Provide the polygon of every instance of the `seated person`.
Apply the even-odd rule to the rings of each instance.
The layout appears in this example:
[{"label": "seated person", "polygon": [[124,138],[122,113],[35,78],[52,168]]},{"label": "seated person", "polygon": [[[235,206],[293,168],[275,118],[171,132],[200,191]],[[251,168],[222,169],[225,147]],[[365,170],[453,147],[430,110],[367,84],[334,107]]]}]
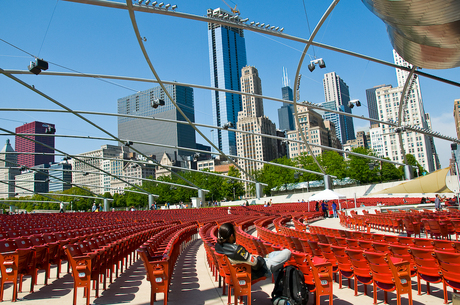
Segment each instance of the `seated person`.
[{"label": "seated person", "polygon": [[269,254],[267,258],[263,258],[260,256],[254,256],[248,252],[245,248],[240,245],[236,244],[236,240],[235,229],[231,223],[223,223],[219,229],[217,243],[215,247],[216,252],[227,256],[231,264],[238,264],[242,263],[249,264],[251,267],[252,280],[259,278],[264,276],[268,278],[273,274],[276,278],[278,271],[282,268],[284,264],[291,257],[291,253],[289,249],[284,249],[281,251],[275,251]]}]

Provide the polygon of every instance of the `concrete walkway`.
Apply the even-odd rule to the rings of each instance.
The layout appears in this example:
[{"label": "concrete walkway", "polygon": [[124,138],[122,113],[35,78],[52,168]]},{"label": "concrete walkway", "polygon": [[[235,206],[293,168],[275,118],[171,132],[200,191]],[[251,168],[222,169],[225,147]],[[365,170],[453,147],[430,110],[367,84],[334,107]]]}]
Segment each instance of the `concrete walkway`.
[{"label": "concrete walkway", "polygon": [[[187,246],[178,259],[170,288],[168,305],[227,305],[227,296],[222,294],[222,290],[214,280],[206,261],[206,253],[201,239],[196,239]],[[100,297],[96,299],[94,290],[91,291],[91,304],[119,304],[150,305],[150,284],[146,279],[145,270],[140,260],[132,265],[104,291],[100,290]],[[19,294],[18,304],[33,305],[62,305],[73,304],[73,279],[70,274],[62,273],[60,279],[55,279],[56,271],[54,267],[51,272],[52,277],[47,286],[43,286],[44,278],[44,273],[40,273],[34,293],[29,293],[30,283],[30,277],[26,278],[23,284],[23,292]],[[354,297],[354,291],[346,286],[348,281],[344,280],[344,287],[339,289],[338,284],[334,282],[334,305],[373,304],[372,287],[368,287],[368,295],[364,295],[364,286],[359,285],[359,295]],[[417,284],[415,276],[412,280],[413,305],[430,304],[443,304],[442,284],[431,284],[431,295],[426,295],[426,285],[422,280],[422,295],[417,296]],[[254,285],[252,291],[252,305],[271,305],[270,295],[274,284],[268,279]],[[339,219],[330,218],[313,223],[312,225],[345,229],[339,225]],[[11,304],[12,290],[12,284],[6,284],[3,304]],[[76,305],[85,305],[87,300],[83,296],[83,289],[79,288]],[[395,293],[388,293],[389,304],[397,304]],[[163,304],[163,295],[158,293],[155,305]],[[383,291],[378,291],[378,304],[383,304]],[[407,296],[402,296],[402,304],[408,304]],[[328,302],[327,297],[321,297],[321,304]],[[314,298],[312,293],[308,304],[314,304]],[[449,299],[452,299],[452,289],[449,288]],[[67,270],[67,266],[63,266],[62,270]]]}]

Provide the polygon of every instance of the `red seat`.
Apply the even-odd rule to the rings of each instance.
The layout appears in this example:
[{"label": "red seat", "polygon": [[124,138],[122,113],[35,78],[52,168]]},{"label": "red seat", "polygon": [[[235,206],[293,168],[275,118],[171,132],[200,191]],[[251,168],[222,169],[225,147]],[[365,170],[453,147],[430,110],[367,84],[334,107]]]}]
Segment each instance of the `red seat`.
[{"label": "red seat", "polygon": [[411,277],[416,276],[417,274],[416,266],[413,258],[409,252],[409,246],[403,245],[389,245],[390,254],[394,257],[399,258],[410,263]]},{"label": "red seat", "polygon": [[416,248],[412,247],[409,250],[409,252],[412,256],[416,267],[417,273],[418,294],[421,295],[421,279],[425,280],[427,284],[427,294],[430,295],[430,283],[438,283],[442,281],[442,277],[439,272],[440,270],[439,266],[436,260],[432,255],[433,249]]},{"label": "red seat", "polygon": [[90,298],[91,280],[95,281],[96,297],[98,297],[99,286],[98,275],[99,277],[98,254],[93,252],[87,253],[83,253],[80,248],[78,244],[70,244],[63,247],[68,257],[68,261],[72,268],[72,275],[74,279],[74,290],[73,305],[76,305],[77,291],[79,287],[84,287],[84,294],[87,299],[87,305],[91,304],[90,303]]},{"label": "red seat", "polygon": [[416,236],[418,235],[420,237],[421,230],[420,223],[411,221],[411,219],[407,217],[406,216],[403,220],[404,228],[405,226],[406,233],[408,237],[412,237],[411,236],[413,233],[415,237]]},{"label": "red seat", "polygon": [[[334,279],[338,271],[338,264],[337,259],[332,251],[331,246],[330,244],[318,243],[318,247],[319,247],[322,253],[322,255],[332,266],[332,271],[334,275]],[[338,281],[335,278],[336,282]]]},{"label": "red seat", "polygon": [[364,293],[367,294],[367,285],[373,284],[372,272],[369,266],[367,261],[363,255],[364,250],[346,249],[345,252],[349,258],[351,263],[353,267],[354,277],[355,279],[354,284],[355,296],[358,292],[358,281],[364,284]]},{"label": "red seat", "polygon": [[42,236],[38,235],[33,235],[29,237],[29,239],[35,250],[36,254],[36,271],[43,270],[45,271],[45,277],[44,284],[47,285],[49,276],[50,265],[49,260],[49,247],[47,243]]},{"label": "red seat", "polygon": [[377,302],[377,286],[384,291],[385,303],[388,303],[387,296],[387,292],[396,290],[397,296],[397,304],[401,305],[401,294],[408,294],[409,301],[409,305],[412,305],[412,293],[411,284],[410,263],[399,258],[389,257],[388,253],[378,253],[365,251],[363,255],[368,262],[369,266],[372,271],[373,283],[374,287],[373,292],[375,305]]},{"label": "red seat", "polygon": [[340,274],[339,275],[339,289],[343,288],[342,287],[342,276],[343,276],[348,279],[348,284],[351,289],[351,283],[350,279],[354,277],[353,268],[349,258],[345,252],[346,247],[335,246],[331,245],[331,250],[334,254],[336,258]]},{"label": "red seat", "polygon": [[35,267],[35,251],[31,248],[25,248],[19,249],[14,241],[10,239],[0,240],[0,268],[2,276],[1,278],[0,297],[1,302],[3,298],[4,283],[13,283],[13,295],[12,300],[13,302],[17,300],[18,289],[17,284],[19,279],[19,292],[22,292],[22,279],[24,275],[30,275],[32,278],[30,292],[34,292],[34,285],[36,281],[35,276],[36,276]]},{"label": "red seat", "polygon": [[460,288],[460,253],[454,253],[439,251],[434,251],[435,257],[439,265],[442,276],[443,287],[444,293],[444,304],[448,304],[448,300],[447,285],[454,289],[454,292]]},{"label": "red seat", "polygon": [[419,248],[434,249],[433,242],[432,244],[432,239],[420,238],[415,238],[413,239],[414,245],[414,247]]},{"label": "red seat", "polygon": [[[61,269],[61,266],[62,256],[65,255],[63,248],[63,243],[61,246],[61,243],[57,240],[55,235],[53,234],[55,233],[45,233],[42,237],[46,242],[48,246],[49,254],[49,269],[51,264],[55,264],[57,267],[57,273],[56,278],[59,278]],[[48,277],[50,274],[50,270],[48,270]]]}]

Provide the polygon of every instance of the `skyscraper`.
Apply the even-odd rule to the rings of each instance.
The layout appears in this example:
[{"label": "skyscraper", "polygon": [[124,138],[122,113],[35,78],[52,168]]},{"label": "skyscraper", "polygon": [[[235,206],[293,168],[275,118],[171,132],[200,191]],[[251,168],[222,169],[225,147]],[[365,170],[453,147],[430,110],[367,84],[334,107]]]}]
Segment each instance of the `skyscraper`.
[{"label": "skyscraper", "polygon": [[[162,147],[157,145],[139,144],[135,144],[132,146],[147,155],[154,155],[159,159],[166,152],[176,161],[183,156],[187,156],[193,153],[175,148],[177,146],[195,149],[196,143],[195,130],[188,124],[179,124],[162,121],[141,119],[141,118],[118,117],[118,137],[123,140],[136,141],[170,146],[168,147]],[[162,119],[186,121],[169,99],[160,86],[118,99],[118,114],[134,115]],[[166,89],[171,95],[177,104],[192,122],[195,121],[193,88],[175,85],[165,85]],[[164,105],[156,108],[152,107],[152,103],[160,100],[164,101]]]},{"label": "skyscraper", "polygon": [[0,152],[0,178],[3,182],[0,182],[0,198],[14,197],[15,189],[15,181],[14,183],[15,176],[19,174],[19,170],[17,168],[17,156],[14,150],[10,144],[10,140],[8,138],[5,145]]},{"label": "skyscraper", "polygon": [[[392,120],[397,123],[398,119],[402,91],[409,72],[396,69],[398,83],[398,87],[394,88],[391,85],[382,87],[375,90],[379,120],[384,121]],[[414,132],[402,132],[402,142],[405,154],[412,154],[428,173],[437,169],[437,157],[434,143],[429,136]],[[390,158],[391,161],[403,162],[404,158],[399,137],[395,132],[395,128],[391,126],[375,124],[370,128],[371,142],[372,148],[379,156]],[[428,128],[431,129],[430,123],[424,110],[419,81],[417,77],[411,83],[409,90],[410,94],[404,98],[402,125],[416,126],[424,129]],[[394,50],[395,64],[411,67]]]},{"label": "skyscraper", "polygon": [[[378,120],[379,116],[378,111],[377,101],[375,93],[376,90],[383,87],[390,86],[388,85],[380,85],[376,86],[372,87],[374,88],[366,89],[366,97],[368,108],[369,118],[376,119]],[[370,121],[370,125],[374,124]]]},{"label": "skyscraper", "polygon": [[[276,125],[270,121],[268,117],[264,116],[263,103],[263,99],[250,96],[243,96],[243,110],[239,112],[238,116],[237,129],[240,130],[255,133],[271,135],[276,135]],[[259,160],[270,161],[278,157],[277,140],[257,135],[242,133],[237,133],[237,152],[239,157],[249,158]],[[241,91],[247,93],[262,94],[261,81],[258,75],[258,70],[254,67],[247,66],[242,69],[241,86]],[[263,168],[263,163],[257,162],[242,159],[238,159],[238,165],[247,172]]]},{"label": "skyscraper", "polygon": [[[211,87],[240,91],[240,84],[241,70],[247,64],[244,34],[242,29],[212,23],[208,23],[208,35]],[[222,126],[230,121],[236,127],[238,113],[241,109],[242,100],[240,95],[225,92],[213,91],[212,96],[213,126]],[[219,129],[214,139],[214,144],[226,154],[236,155],[236,137],[235,133]],[[208,9],[208,16],[213,15],[221,15],[239,19],[239,17],[220,8],[214,10]]]},{"label": "skyscraper", "polygon": [[[27,137],[29,140],[19,136],[15,136],[15,150],[18,154],[18,164],[30,167],[43,164],[54,163],[54,155],[41,155],[37,153],[54,153],[55,139],[53,136],[48,136],[32,135]],[[19,134],[51,134],[55,132],[55,125],[36,121],[22,125],[16,128],[15,132]],[[44,144],[53,148],[49,148],[39,144],[30,140],[33,140]],[[34,153],[36,154],[20,154],[22,153]]]},{"label": "skyscraper", "polygon": [[[325,97],[325,102],[335,102],[335,110],[344,112],[351,113],[351,108],[347,106],[350,99],[349,88],[347,84],[334,72],[324,74],[323,82]],[[352,117],[340,115],[339,124],[336,124],[336,130],[337,136],[340,140],[342,144],[345,144],[347,140],[355,139],[355,135],[353,121]]]},{"label": "skyscraper", "polygon": [[460,139],[460,99],[456,99],[458,100],[454,100],[454,107],[453,112],[456,128],[457,138]]},{"label": "skyscraper", "polygon": [[[289,131],[295,130],[295,125],[294,114],[295,112],[293,104],[287,103],[283,103],[282,107],[278,109],[279,127],[280,130],[284,130]],[[293,101],[293,92],[289,84],[287,75],[287,71],[283,69],[283,80],[282,95],[282,99],[285,100]]]}]

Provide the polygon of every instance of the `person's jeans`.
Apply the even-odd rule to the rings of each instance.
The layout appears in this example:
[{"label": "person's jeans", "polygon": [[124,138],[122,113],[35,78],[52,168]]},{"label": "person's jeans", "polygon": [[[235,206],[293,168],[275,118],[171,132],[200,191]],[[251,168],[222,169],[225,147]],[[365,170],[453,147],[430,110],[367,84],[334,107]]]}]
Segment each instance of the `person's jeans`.
[{"label": "person's jeans", "polygon": [[338,218],[337,210],[333,210],[333,216],[334,218]]},{"label": "person's jeans", "polygon": [[291,256],[291,251],[288,249],[284,249],[280,251],[275,251],[270,253],[267,258],[263,258],[265,259],[268,270],[268,271],[265,276],[268,278],[269,277],[273,274],[275,279],[276,279],[279,271],[283,266],[285,262],[289,260]]}]

